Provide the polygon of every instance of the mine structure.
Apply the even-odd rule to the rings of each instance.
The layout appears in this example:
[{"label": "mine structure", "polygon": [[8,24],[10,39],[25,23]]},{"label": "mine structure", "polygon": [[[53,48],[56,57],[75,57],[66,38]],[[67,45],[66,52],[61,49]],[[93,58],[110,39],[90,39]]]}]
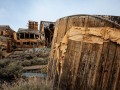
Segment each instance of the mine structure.
[{"label": "mine structure", "polygon": [[52,39],[53,39],[54,31],[55,22],[43,21],[41,21],[40,24],[40,32],[45,38],[45,46],[47,47],[51,47]]},{"label": "mine structure", "polygon": [[6,48],[8,47],[8,52],[12,51],[10,50],[9,49],[11,49],[12,46],[14,50],[17,49],[34,48],[40,48],[45,46],[47,47],[51,47],[51,44],[54,32],[54,28],[55,22],[43,21],[40,22],[40,32],[38,29],[38,22],[34,21],[28,21],[28,28],[19,28],[17,32],[13,31],[8,25],[0,25],[0,35],[8,38],[10,38],[5,41],[6,47]]},{"label": "mine structure", "polygon": [[28,48],[39,48],[47,46],[45,47],[51,47],[51,44],[54,32],[54,28],[55,22],[43,21],[40,22],[40,32],[38,29],[38,22],[34,21],[28,21],[28,28],[19,28],[17,32],[15,32],[15,31],[11,29],[9,25],[0,25],[0,44],[1,48],[0,46],[1,50],[0,55],[2,57],[6,57],[10,54],[7,53],[11,53],[13,51],[24,50]]},{"label": "mine structure", "polygon": [[38,22],[33,21],[29,21],[28,24],[28,29],[20,28],[19,28],[17,33],[14,33],[15,46],[18,48],[30,48],[35,47],[40,48],[38,47],[44,46],[44,41],[43,43],[44,39],[43,40],[42,36],[38,30]]},{"label": "mine structure", "polygon": [[40,48],[45,46],[45,38],[40,32],[38,29],[38,22],[34,21],[28,21],[28,28],[19,28],[17,32],[15,32],[15,31],[11,29],[9,25],[0,25],[0,58],[4,58],[8,56],[9,56],[10,53],[12,53],[12,51],[24,50],[28,48]]}]

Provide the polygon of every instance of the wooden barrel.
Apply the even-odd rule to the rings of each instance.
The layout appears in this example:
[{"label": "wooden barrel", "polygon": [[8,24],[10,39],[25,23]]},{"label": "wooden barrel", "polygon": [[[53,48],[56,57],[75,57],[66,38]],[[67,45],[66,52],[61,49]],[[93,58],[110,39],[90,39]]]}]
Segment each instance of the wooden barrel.
[{"label": "wooden barrel", "polygon": [[[109,18],[104,16],[96,15],[72,15],[74,16],[70,16],[62,18],[56,21],[55,29],[54,34],[52,45],[52,49],[48,66],[48,79],[53,80],[53,86],[54,90],[58,90],[56,89],[63,90],[119,90],[120,88],[120,36],[120,27],[119,23],[116,23]],[[119,22],[119,18],[115,21]]]}]

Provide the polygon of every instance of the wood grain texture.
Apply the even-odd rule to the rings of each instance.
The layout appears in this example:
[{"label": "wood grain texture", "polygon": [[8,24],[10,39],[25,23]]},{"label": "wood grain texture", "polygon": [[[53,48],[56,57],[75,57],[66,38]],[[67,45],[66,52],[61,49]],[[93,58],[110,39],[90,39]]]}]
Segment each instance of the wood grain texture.
[{"label": "wood grain texture", "polygon": [[[114,28],[120,28],[118,24],[118,26],[111,21],[107,21],[112,19],[104,17],[105,16],[99,16],[79,15],[75,15],[77,16],[72,16],[61,18],[56,22],[54,37],[53,36],[52,50],[50,58],[48,69],[49,69],[48,74],[48,79],[49,77],[52,81],[53,79],[53,89],[56,90],[120,90],[120,45],[109,40],[104,40],[101,44],[96,41],[93,43],[82,41],[77,41],[69,39],[68,41],[67,48],[66,53],[65,51],[65,56],[63,57],[60,49],[61,45],[61,41],[66,34],[70,29],[70,28],[74,26],[78,27],[82,27],[86,29],[89,28],[93,27],[94,28],[102,28],[100,27],[109,28],[107,27]],[[59,45],[57,49],[55,51],[56,45],[56,44]],[[59,52],[59,58],[57,58],[57,52]],[[107,20],[104,18],[109,19]]]}]

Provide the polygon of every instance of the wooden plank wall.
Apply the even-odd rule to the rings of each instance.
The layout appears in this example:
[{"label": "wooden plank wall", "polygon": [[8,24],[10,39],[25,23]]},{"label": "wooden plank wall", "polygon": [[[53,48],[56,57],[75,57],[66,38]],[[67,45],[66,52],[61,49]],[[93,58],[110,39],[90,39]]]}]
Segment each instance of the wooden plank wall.
[{"label": "wooden plank wall", "polygon": [[93,44],[84,42],[80,42],[69,40],[68,46],[64,61],[63,66],[62,68],[61,66],[62,72],[62,74],[60,75],[56,74],[55,76],[54,83],[54,89],[65,90],[120,90],[120,70],[119,72],[120,66],[120,46],[116,44],[111,42],[105,43],[103,45],[97,44]]},{"label": "wooden plank wall", "polygon": [[[86,42],[69,40],[68,42],[67,49],[64,59],[62,63],[61,64],[60,59],[57,58],[57,51],[55,50],[56,44],[60,45],[60,42],[68,30],[73,26],[84,27],[86,26],[85,22],[86,16],[76,16],[74,17],[67,17],[59,19],[56,23],[54,36],[53,39],[51,55],[48,67],[48,79],[52,79],[53,81],[53,89],[56,90],[120,90],[120,45],[117,44],[110,41],[106,42],[102,43],[104,44],[90,43]],[[103,20],[98,19],[89,16],[88,23],[88,27],[113,27],[115,28],[113,24],[110,23]],[[60,53],[59,55],[61,56],[61,52],[58,53]],[[53,52],[54,50],[54,54]]]}]

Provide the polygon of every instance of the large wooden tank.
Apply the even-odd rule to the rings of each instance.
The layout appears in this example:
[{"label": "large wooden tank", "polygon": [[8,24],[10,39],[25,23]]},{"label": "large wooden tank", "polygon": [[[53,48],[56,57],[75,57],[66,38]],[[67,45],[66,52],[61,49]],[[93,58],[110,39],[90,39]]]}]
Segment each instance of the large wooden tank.
[{"label": "large wooden tank", "polygon": [[50,59],[48,67],[48,79],[53,81],[53,86],[54,90],[106,90],[120,90],[120,18],[119,16],[115,16],[95,15],[74,15],[72,16],[64,17],[57,20],[56,22],[53,40],[52,45],[52,49],[50,57]]}]

